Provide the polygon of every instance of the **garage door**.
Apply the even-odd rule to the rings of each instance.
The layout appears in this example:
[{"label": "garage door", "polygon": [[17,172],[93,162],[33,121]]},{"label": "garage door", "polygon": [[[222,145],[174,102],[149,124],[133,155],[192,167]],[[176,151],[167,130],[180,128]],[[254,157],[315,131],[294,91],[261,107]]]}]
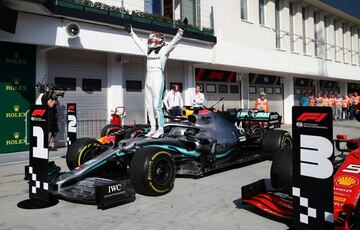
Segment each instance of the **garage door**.
[{"label": "garage door", "polygon": [[295,105],[299,106],[300,104],[300,100],[302,96],[305,92],[310,93],[314,93],[312,94],[316,96],[315,93],[315,80],[308,79],[302,78],[295,78],[294,81],[294,95]]},{"label": "garage door", "polygon": [[265,92],[267,98],[269,102],[270,111],[277,112],[281,115],[283,115],[284,108],[283,97],[283,87],[279,76],[249,74],[249,106],[252,107],[255,105],[255,102],[261,92]]},{"label": "garage door", "polygon": [[127,116],[125,120],[125,124],[129,125],[134,123],[141,124],[145,123],[145,105],[144,98],[145,76],[145,69],[144,58],[138,57],[129,57],[129,62],[123,64],[124,70],[124,80],[123,85],[125,86],[124,93],[124,104],[126,111]]},{"label": "garage door", "polygon": [[101,128],[106,124],[107,116],[107,58],[105,53],[100,53],[67,49],[61,49],[52,50],[48,52],[48,82],[55,85],[59,88],[66,90],[64,98],[59,99],[61,104],[58,108],[59,114],[59,126],[61,131],[57,136],[57,141],[66,140],[65,132],[66,128],[65,111],[65,105],[68,103],[77,103],[78,111],[78,137],[99,137]]},{"label": "garage door", "polygon": [[205,106],[210,107],[220,99],[224,96],[224,100],[215,106],[216,108],[220,109],[224,106],[224,109],[237,108],[241,108],[241,91],[240,82],[236,82],[236,73],[234,72],[217,70],[203,69],[196,69],[195,71],[196,77],[195,75],[196,84],[200,84],[203,92],[205,96]]}]

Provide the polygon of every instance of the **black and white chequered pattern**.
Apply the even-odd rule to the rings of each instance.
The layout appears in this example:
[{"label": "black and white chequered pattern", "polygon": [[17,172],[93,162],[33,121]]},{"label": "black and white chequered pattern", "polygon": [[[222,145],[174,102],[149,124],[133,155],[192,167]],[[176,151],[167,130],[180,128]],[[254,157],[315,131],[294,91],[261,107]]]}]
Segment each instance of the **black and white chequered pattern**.
[{"label": "black and white chequered pattern", "polygon": [[37,175],[33,172],[33,168],[31,167],[29,167],[30,181],[34,181],[35,182],[35,186],[32,186],[31,189],[31,193],[35,194],[37,193],[37,189],[41,189],[41,183],[42,185],[42,189],[44,190],[48,190],[48,183],[46,182],[42,182],[37,180]]},{"label": "black and white chequered pattern", "polygon": [[[309,206],[308,198],[304,197],[301,196],[301,192],[300,188],[294,187],[292,189],[292,195],[299,198],[300,200],[300,206],[307,208],[307,214],[300,213],[300,222],[306,224],[308,224],[309,220],[309,217],[316,218],[317,218],[317,211],[316,209]],[[324,220],[327,222],[333,223],[334,222],[334,218],[333,213],[330,213],[325,211],[324,214]]]}]

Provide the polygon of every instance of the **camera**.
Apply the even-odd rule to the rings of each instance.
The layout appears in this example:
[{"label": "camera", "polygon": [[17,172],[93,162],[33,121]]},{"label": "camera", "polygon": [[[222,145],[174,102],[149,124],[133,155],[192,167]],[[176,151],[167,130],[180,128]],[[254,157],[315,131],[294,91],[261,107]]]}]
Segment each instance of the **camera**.
[{"label": "camera", "polygon": [[37,92],[46,94],[53,90],[53,94],[49,96],[55,99],[57,99],[59,97],[64,97],[65,92],[63,91],[56,90],[56,86],[49,84],[43,84],[39,82],[38,82],[35,87],[35,88],[39,91]]}]

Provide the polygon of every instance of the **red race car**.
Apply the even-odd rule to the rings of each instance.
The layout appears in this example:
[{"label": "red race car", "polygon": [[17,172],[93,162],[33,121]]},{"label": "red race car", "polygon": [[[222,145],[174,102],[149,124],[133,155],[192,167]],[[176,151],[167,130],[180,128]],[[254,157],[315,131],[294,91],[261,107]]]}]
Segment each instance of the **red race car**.
[{"label": "red race car", "polygon": [[[306,221],[311,218],[319,218],[320,214],[315,209],[309,208],[310,199],[294,195],[294,182],[293,171],[294,163],[293,159],[296,153],[293,149],[287,148],[276,155],[271,166],[270,181],[267,179],[263,179],[251,184],[242,187],[242,202],[255,207],[268,214],[281,220],[294,220],[295,209],[304,211],[304,207],[307,208],[305,217]],[[334,170],[333,177],[333,213],[330,213],[331,219],[336,230],[349,230],[360,229],[360,206],[359,202],[360,192],[360,138],[349,139],[346,135],[337,135],[337,138],[333,141],[338,152],[333,163]],[[313,191],[320,189],[316,181],[313,182]],[[326,198],[322,197],[314,196],[313,199],[321,200]],[[300,198],[300,203],[293,202],[297,199]],[[302,159],[300,163],[306,162]]]}]

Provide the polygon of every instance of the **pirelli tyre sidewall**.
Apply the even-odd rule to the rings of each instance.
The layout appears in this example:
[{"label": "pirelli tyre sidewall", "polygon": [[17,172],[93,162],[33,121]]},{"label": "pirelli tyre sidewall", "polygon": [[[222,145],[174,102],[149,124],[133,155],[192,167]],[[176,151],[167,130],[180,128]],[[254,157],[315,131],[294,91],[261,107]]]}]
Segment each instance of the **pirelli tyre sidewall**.
[{"label": "pirelli tyre sidewall", "polygon": [[274,158],[282,149],[287,148],[292,148],[292,138],[289,132],[288,132],[284,130],[267,130],[264,134],[262,140],[262,148],[263,152],[267,155],[270,160],[273,160]]},{"label": "pirelli tyre sidewall", "polygon": [[131,181],[137,193],[145,195],[154,196],[158,196],[163,195],[169,192],[173,189],[176,173],[175,162],[173,158],[169,152],[161,148],[151,147],[145,147],[138,150],[133,157],[130,164],[129,174],[130,174]]},{"label": "pirelli tyre sidewall", "polygon": [[66,154],[66,160],[68,168],[71,170],[79,166],[102,152],[103,145],[95,139],[89,138],[80,138],[82,139],[77,139],[68,149],[67,153]]}]

